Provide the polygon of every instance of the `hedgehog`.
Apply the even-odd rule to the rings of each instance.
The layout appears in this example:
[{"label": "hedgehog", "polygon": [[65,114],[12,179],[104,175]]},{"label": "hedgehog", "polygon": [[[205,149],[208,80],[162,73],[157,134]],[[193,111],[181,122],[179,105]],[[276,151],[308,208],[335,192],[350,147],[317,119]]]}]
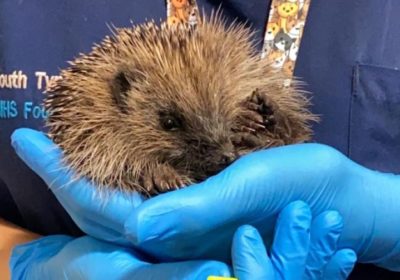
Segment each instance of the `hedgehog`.
[{"label": "hedgehog", "polygon": [[130,27],[116,28],[87,54],[81,54],[60,73],[61,77],[46,91],[45,106],[49,114],[46,122],[49,137],[61,148],[66,166],[74,171],[78,176],[87,178],[101,189],[108,188],[130,192],[135,191],[147,196],[152,196],[200,182],[217,173],[245,154],[262,149],[308,141],[312,134],[310,123],[317,119],[309,110],[309,99],[295,78],[287,85],[285,75],[273,68],[269,62],[261,57],[256,49],[251,28],[239,23],[229,24],[219,16],[202,18],[201,23],[195,27],[183,24],[172,26],[150,22]]}]

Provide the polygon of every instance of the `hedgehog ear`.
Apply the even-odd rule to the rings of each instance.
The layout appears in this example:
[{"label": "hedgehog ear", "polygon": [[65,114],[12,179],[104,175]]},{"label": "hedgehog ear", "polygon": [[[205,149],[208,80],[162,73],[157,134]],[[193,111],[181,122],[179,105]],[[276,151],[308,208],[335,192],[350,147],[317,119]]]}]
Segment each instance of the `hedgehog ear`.
[{"label": "hedgehog ear", "polygon": [[123,113],[127,113],[126,102],[126,98],[130,89],[131,89],[131,84],[126,75],[124,72],[119,72],[114,78],[112,82],[111,89],[111,91],[114,101],[119,108]]}]

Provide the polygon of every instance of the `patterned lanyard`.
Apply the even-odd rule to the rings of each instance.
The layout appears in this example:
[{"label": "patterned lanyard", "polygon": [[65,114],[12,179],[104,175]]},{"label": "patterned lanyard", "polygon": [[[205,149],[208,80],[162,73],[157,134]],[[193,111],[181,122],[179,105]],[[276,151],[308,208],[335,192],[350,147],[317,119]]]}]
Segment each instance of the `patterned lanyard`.
[{"label": "patterned lanyard", "polygon": [[262,56],[269,60],[276,69],[283,69],[284,73],[290,77],[293,77],[294,68],[303,33],[304,28],[311,0],[272,0],[272,2],[264,40],[264,46]]},{"label": "patterned lanyard", "polygon": [[[282,69],[288,77],[292,77],[297,56],[301,41],[306,20],[311,0],[272,0],[264,41],[264,45],[262,53],[262,57],[271,61],[272,66],[278,69]],[[187,23],[191,25],[196,25],[199,20],[199,11],[197,5],[196,0],[167,0],[167,12],[168,24],[175,24],[180,22]]]}]

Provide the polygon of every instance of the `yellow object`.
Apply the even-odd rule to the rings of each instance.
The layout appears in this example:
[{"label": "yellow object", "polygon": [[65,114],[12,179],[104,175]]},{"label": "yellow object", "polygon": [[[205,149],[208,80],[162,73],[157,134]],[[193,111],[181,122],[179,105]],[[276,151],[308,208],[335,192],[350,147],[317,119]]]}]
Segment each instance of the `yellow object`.
[{"label": "yellow object", "polygon": [[209,280],[239,280],[236,278],[224,277],[210,276],[206,279]]}]

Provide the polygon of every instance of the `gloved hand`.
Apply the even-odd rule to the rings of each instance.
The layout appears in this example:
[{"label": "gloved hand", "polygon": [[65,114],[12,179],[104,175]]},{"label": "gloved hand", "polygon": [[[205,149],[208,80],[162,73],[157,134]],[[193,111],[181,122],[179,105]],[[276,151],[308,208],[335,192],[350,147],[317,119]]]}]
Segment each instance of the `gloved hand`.
[{"label": "gloved hand", "polygon": [[[257,226],[265,239],[272,235],[273,222],[277,214],[288,202],[299,199],[309,202],[315,215],[327,209],[338,209],[344,216],[345,228],[340,245],[355,249],[359,256],[360,261],[374,263],[393,270],[399,270],[399,249],[397,245],[400,227],[396,215],[399,205],[399,177],[371,171],[355,164],[333,149],[323,145],[309,144],[288,146],[254,153],[239,160],[224,171],[201,184],[182,190],[162,195],[148,201],[128,218],[131,211],[143,202],[143,198],[136,194],[125,195],[115,192],[107,198],[107,204],[99,203],[99,196],[95,187],[83,179],[69,183],[74,176],[61,165],[61,151],[46,137],[41,133],[30,129],[19,129],[12,135],[12,142],[19,156],[37,173],[44,179],[64,207],[80,228],[88,234],[107,241],[127,245],[126,234],[128,234],[133,242],[152,254],[165,259],[180,259],[206,257],[228,260],[230,243],[235,229],[242,224],[252,224]],[[122,226],[126,220],[126,233]],[[197,246],[198,242],[203,246]]]},{"label": "gloved hand", "polygon": [[[254,280],[261,279],[288,279],[333,279],[337,280],[346,279],[353,267],[356,259],[354,251],[344,249],[336,252],[336,245],[343,227],[341,217],[337,212],[329,211],[322,213],[311,222],[311,212],[308,206],[302,202],[294,202],[289,205],[280,213],[275,230],[274,240],[269,259],[262,241],[256,230],[249,226],[242,226],[236,233],[233,241],[232,252],[235,276],[242,280],[250,279]],[[205,279],[210,275],[229,276],[230,272],[226,264],[210,261],[197,261],[163,264],[149,264],[143,256],[133,250],[116,246],[87,236],[75,239],[68,236],[58,235],[47,237],[16,247],[13,251],[10,263],[13,279],[143,279]]]},{"label": "gloved hand", "polygon": [[83,232],[99,239],[122,245],[126,245],[130,244],[124,236],[124,223],[132,209],[133,209],[142,203],[143,199],[138,193],[124,194],[117,192],[109,192],[105,191],[100,194],[94,185],[84,179],[76,180],[73,173],[67,170],[62,163],[62,152],[54,143],[41,132],[24,128],[16,130],[12,136],[12,145],[21,159],[36,173],[43,179],[55,195],[61,204]]},{"label": "gloved hand", "polygon": [[164,194],[144,202],[133,211],[126,223],[126,230],[133,243],[145,251],[165,260],[172,260],[202,258],[224,260],[228,260],[230,244],[235,231],[240,225],[247,224],[254,225],[265,239],[270,239],[277,213],[291,201],[302,200],[310,205],[314,216],[328,210],[336,210],[343,216],[344,228],[339,244],[339,248],[351,248],[357,253],[359,261],[371,263],[393,270],[400,271],[400,180],[398,176],[371,171],[353,162],[337,151],[325,145],[313,144],[299,144],[260,151],[245,156],[235,162],[219,174],[201,183],[188,188]]},{"label": "gloved hand", "polygon": [[232,249],[232,254],[234,273],[239,280],[292,280],[342,280],[347,279],[356,261],[356,255],[352,250],[346,249],[336,251],[336,246],[343,228],[341,215],[334,211],[327,211],[321,214],[311,221],[311,210],[304,202],[293,202],[282,210],[277,221],[273,243],[269,255],[266,250],[261,237],[255,228],[247,225],[239,228],[234,235]]},{"label": "gloved hand", "polygon": [[56,235],[42,238],[32,242],[18,246],[13,251],[10,263],[10,268],[13,280],[41,280],[54,279],[61,280],[65,279],[78,280],[105,280],[136,279],[145,280],[164,279],[195,280],[193,279],[205,280],[211,274],[215,275],[230,276],[230,270],[225,264],[213,261],[191,261],[178,263],[158,264],[152,264],[148,262],[139,253],[129,249],[116,246],[110,243],[103,242],[88,236],[75,239],[71,237],[63,235]]}]

